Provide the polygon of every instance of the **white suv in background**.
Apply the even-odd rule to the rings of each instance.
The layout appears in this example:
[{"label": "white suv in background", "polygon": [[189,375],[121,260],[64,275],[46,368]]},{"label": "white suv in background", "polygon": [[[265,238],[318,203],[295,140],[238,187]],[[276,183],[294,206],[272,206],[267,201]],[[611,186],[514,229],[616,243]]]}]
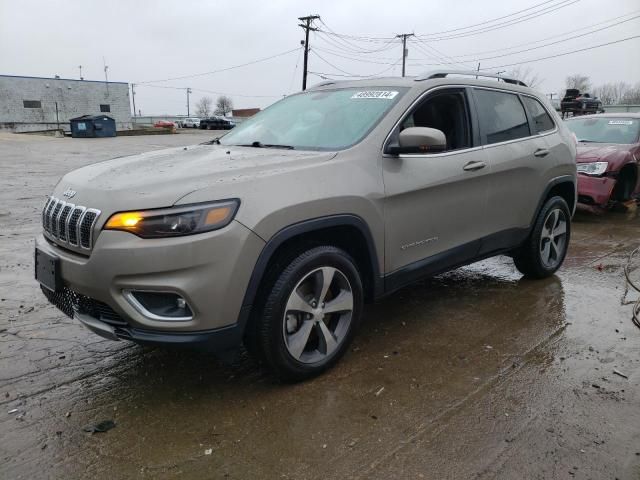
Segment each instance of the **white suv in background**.
[{"label": "white suv in background", "polygon": [[199,128],[200,124],[200,119],[195,117],[191,117],[180,120],[179,123],[178,121],[180,127],[183,128]]}]

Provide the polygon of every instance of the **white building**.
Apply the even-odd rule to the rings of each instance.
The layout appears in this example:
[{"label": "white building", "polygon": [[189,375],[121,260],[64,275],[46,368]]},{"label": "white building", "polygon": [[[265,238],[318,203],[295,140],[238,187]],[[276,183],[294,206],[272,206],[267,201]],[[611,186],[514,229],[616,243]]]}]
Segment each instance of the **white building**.
[{"label": "white building", "polygon": [[69,119],[85,115],[107,114],[115,119],[118,130],[131,128],[131,115],[128,84],[124,82],[112,82],[51,78],[0,75],[0,130],[4,129],[16,132],[47,130],[59,128],[69,131]]}]

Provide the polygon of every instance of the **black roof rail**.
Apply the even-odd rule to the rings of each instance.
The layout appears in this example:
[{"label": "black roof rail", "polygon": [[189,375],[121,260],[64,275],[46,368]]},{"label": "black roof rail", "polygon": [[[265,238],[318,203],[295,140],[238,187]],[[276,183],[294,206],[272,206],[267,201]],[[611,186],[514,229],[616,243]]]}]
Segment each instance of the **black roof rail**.
[{"label": "black roof rail", "polygon": [[439,78],[444,78],[450,75],[460,75],[493,78],[512,84],[523,86],[527,86],[525,83],[517,79],[502,76],[502,75],[469,70],[470,71],[440,70],[429,71],[415,77],[414,81],[421,81]]}]

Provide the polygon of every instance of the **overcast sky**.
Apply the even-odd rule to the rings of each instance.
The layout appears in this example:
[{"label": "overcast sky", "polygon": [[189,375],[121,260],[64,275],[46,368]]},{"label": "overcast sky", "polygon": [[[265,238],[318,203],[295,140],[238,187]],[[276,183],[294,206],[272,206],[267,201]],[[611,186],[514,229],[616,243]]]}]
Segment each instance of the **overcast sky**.
[{"label": "overcast sky", "polygon": [[[317,23],[320,28],[358,37],[390,37],[404,32],[423,36],[420,43],[409,39],[408,76],[437,67],[423,64],[441,62],[446,55],[475,69],[478,59],[525,49],[564,39],[561,34],[598,23],[602,25],[568,34],[577,35],[640,15],[640,0],[552,0],[531,10],[488,24],[434,36],[437,32],[468,27],[541,4],[543,0],[482,1],[472,0],[396,0],[382,3],[369,0],[278,1],[274,0],[194,1],[68,0],[0,0],[0,74],[78,78],[80,64],[85,80],[104,80],[103,56],[108,66],[109,80],[136,83],[136,104],[143,114],[186,114],[186,96],[183,90],[156,87],[192,87],[191,106],[202,96],[216,97],[215,91],[230,94],[236,107],[264,107],[284,95],[301,89],[302,58],[300,44],[303,34],[296,17],[318,13],[327,26]],[[568,74],[580,73],[590,76],[593,84],[622,80],[632,83],[640,82],[640,38],[625,42],[527,65],[542,79],[539,89],[545,92],[559,92]],[[348,39],[318,33],[311,36],[310,46],[331,65],[311,54],[308,70],[328,74],[351,75],[400,74],[400,66],[392,64],[401,58],[401,44]],[[482,69],[558,54],[640,34],[640,18],[592,34],[530,51],[482,61]],[[547,8],[559,7],[565,2],[565,8],[503,28],[458,38],[433,40],[487,27]],[[215,74],[151,84],[144,82],[209,72],[294,50],[271,60]],[[309,75],[310,85],[321,80],[318,76]]]}]

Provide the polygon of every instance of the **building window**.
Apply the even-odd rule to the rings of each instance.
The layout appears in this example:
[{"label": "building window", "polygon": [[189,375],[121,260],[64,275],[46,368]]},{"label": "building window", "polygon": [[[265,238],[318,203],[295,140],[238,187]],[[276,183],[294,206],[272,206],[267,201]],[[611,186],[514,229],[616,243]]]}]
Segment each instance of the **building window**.
[{"label": "building window", "polygon": [[42,108],[40,100],[23,100],[23,104],[24,108]]},{"label": "building window", "polygon": [[100,111],[103,112],[110,112],[110,105],[108,104],[100,104]]}]

